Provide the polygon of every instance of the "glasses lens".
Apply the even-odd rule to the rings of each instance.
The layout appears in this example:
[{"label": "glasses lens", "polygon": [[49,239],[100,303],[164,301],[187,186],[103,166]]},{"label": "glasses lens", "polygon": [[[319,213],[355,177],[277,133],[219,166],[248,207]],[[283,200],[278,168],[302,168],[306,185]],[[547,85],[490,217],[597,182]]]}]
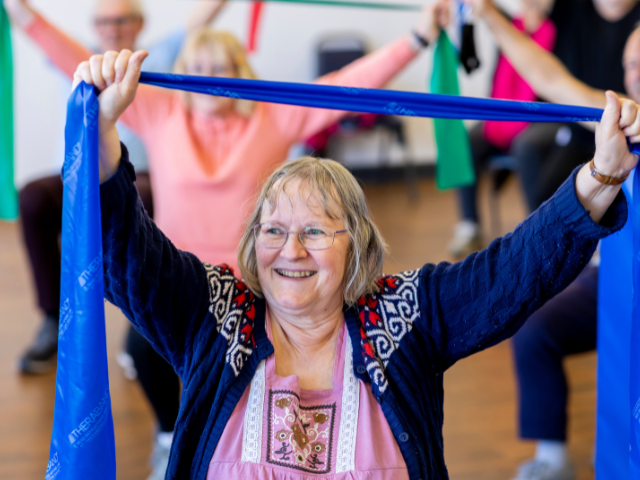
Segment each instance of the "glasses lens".
[{"label": "glasses lens", "polygon": [[277,248],[281,247],[286,243],[287,231],[282,226],[270,224],[261,224],[254,227],[254,232],[257,243],[268,248]]},{"label": "glasses lens", "polygon": [[325,226],[310,226],[303,229],[300,233],[302,243],[307,249],[314,250],[319,250],[328,248],[332,245],[334,236],[334,230]]},{"label": "glasses lens", "polygon": [[95,20],[95,25],[99,27],[106,27],[110,26],[119,27],[123,27],[128,25],[138,20],[139,16],[131,15],[130,16],[114,17],[97,17]]}]

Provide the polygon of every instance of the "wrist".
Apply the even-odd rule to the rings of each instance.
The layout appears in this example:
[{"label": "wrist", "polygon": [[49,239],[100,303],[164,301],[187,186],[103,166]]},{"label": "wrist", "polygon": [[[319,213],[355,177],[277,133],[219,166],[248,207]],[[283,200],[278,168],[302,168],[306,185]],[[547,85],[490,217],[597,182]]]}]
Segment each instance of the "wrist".
[{"label": "wrist", "polygon": [[100,177],[100,183],[104,182],[113,176],[117,172],[122,154],[122,151],[118,132],[114,125],[112,129],[104,131],[100,128],[99,135],[99,145],[98,149]]},{"label": "wrist", "polygon": [[491,3],[484,8],[475,15],[479,18],[491,25],[493,23],[497,20],[504,18],[502,13],[497,9],[493,3]]},{"label": "wrist", "polygon": [[6,10],[9,16],[14,23],[16,25],[21,28],[25,28],[35,19],[35,13],[23,0],[6,0],[3,2]]},{"label": "wrist", "polygon": [[414,50],[419,51],[425,48],[427,48],[432,40],[429,36],[419,29],[415,29],[410,32],[412,46]]},{"label": "wrist", "polygon": [[115,121],[109,120],[106,119],[101,117],[99,120],[98,130],[100,135],[110,135],[113,130],[117,130],[117,126]]},{"label": "wrist", "polygon": [[591,175],[594,179],[605,185],[620,185],[627,179],[631,172],[623,167],[612,168],[602,159],[596,155],[587,165]]},{"label": "wrist", "polygon": [[588,164],[585,164],[578,173],[575,184],[576,194],[580,202],[589,213],[591,217],[595,222],[599,222],[602,217],[611,204],[615,199],[621,189],[621,185],[606,185],[600,182],[591,176],[591,170]]}]

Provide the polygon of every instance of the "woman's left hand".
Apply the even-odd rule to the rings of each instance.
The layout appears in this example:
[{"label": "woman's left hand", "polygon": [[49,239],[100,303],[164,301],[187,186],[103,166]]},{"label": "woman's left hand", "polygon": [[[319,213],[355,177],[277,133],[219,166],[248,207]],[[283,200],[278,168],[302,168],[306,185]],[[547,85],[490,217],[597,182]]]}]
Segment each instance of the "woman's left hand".
[{"label": "woman's left hand", "polygon": [[[640,106],[631,100],[625,99],[619,99],[617,95],[611,91],[606,91],[607,103],[600,121],[596,128],[595,140],[596,144],[596,151],[594,157],[594,163],[597,170],[604,175],[619,178],[625,178],[638,163],[638,155],[630,152],[627,139],[633,143],[640,141]],[[587,163],[579,172],[576,181],[576,190],[579,200],[595,222],[599,222],[604,214],[616,197],[621,187],[603,184],[591,176],[591,169]]]},{"label": "woman's left hand", "polygon": [[419,23],[416,27],[415,31],[425,39],[430,42],[437,42],[441,29],[445,29],[450,24],[450,13],[451,9],[449,0],[436,0],[423,8]]},{"label": "woman's left hand", "polygon": [[598,171],[606,175],[620,178],[628,175],[638,162],[638,156],[629,151],[627,137],[632,144],[640,141],[640,106],[630,99],[619,99],[616,94],[611,91],[606,91],[607,103],[601,120],[596,129],[596,151],[594,157],[595,165]]}]

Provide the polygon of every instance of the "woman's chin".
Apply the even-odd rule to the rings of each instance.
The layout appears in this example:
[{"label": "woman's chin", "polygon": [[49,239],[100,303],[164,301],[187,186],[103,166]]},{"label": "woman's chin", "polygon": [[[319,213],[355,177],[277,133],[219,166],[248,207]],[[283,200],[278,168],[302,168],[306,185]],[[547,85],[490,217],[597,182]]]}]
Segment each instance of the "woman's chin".
[{"label": "woman's chin", "polygon": [[198,111],[202,115],[212,117],[223,117],[229,114],[233,109],[233,103],[219,100],[209,96],[205,96],[205,98],[194,98],[193,104],[193,108]]},{"label": "woman's chin", "polygon": [[311,299],[307,296],[297,295],[288,292],[274,296],[274,307],[289,311],[303,311],[312,303]]}]

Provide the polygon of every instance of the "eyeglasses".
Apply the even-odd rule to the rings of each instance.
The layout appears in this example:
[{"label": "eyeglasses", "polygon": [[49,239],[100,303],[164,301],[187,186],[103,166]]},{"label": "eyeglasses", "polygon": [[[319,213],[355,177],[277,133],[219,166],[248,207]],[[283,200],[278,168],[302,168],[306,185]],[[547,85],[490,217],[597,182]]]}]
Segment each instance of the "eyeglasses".
[{"label": "eyeglasses", "polygon": [[265,223],[253,227],[254,236],[257,243],[263,247],[272,249],[281,248],[286,244],[289,234],[293,234],[297,233],[301,244],[308,250],[321,250],[329,248],[333,245],[336,234],[345,233],[346,229],[337,231],[325,226],[309,226],[297,232],[290,232],[280,225]]},{"label": "eyeglasses", "polygon": [[208,68],[205,68],[199,64],[187,65],[187,74],[191,75],[202,76],[207,76],[228,77],[235,76],[236,72],[234,66],[224,65],[214,65]]},{"label": "eyeglasses", "polygon": [[124,27],[139,21],[142,18],[138,15],[127,15],[129,16],[115,17],[97,17],[93,20],[96,27],[106,27],[110,26],[119,27]]}]

